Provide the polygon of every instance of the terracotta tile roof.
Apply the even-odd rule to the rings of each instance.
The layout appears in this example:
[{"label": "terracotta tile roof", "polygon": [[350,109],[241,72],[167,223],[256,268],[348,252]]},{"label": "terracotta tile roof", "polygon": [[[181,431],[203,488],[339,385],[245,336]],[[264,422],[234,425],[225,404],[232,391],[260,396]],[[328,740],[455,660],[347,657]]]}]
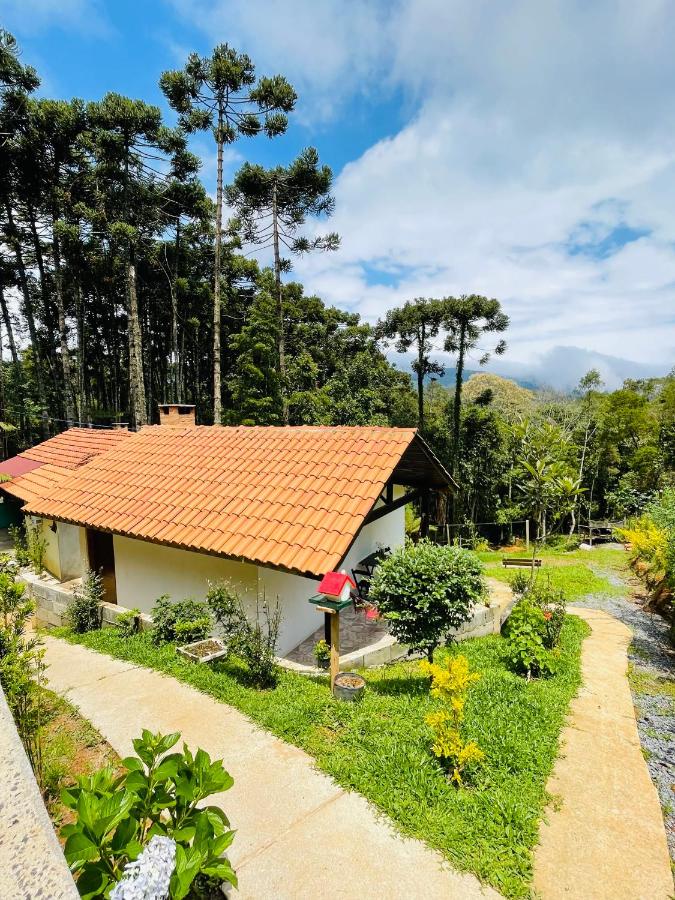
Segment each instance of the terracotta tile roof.
[{"label": "terracotta tile roof", "polygon": [[414,429],[366,427],[193,427],[177,429],[151,425],[88,462],[59,482],[58,489],[28,503],[28,512],[169,545],[241,559],[319,577],[338,566],[404,453],[414,443],[421,443]]},{"label": "terracotta tile roof", "polygon": [[100,429],[72,428],[58,435],[22,452],[13,458],[0,462],[0,472],[12,476],[12,481],[0,483],[2,490],[24,501],[30,501],[45,496],[54,496],[54,486],[73,470],[87,463],[95,457],[119,445],[131,436],[131,431],[120,429]]},{"label": "terracotta tile roof", "polygon": [[86,463],[92,458],[117,446],[132,435],[127,429],[103,429],[71,428],[19,454],[21,457],[43,463],[48,463],[70,469],[74,469]]}]

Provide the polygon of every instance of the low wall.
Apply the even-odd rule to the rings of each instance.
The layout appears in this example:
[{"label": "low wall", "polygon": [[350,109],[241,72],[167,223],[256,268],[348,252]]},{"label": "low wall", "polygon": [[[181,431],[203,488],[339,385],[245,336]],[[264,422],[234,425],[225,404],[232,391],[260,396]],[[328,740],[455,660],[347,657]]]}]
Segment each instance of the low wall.
[{"label": "low wall", "polygon": [[[38,576],[31,572],[25,570],[17,577],[26,585],[29,594],[36,604],[36,617],[38,624],[53,627],[59,627],[66,624],[66,611],[73,594],[72,590],[64,586],[49,576]],[[115,604],[103,603],[101,607],[102,626],[114,626],[120,615],[127,613],[129,609]],[[139,617],[141,629],[147,629],[152,627],[152,620],[150,616],[142,613]]]},{"label": "low wall", "polygon": [[[399,643],[392,635],[386,635],[374,643],[340,656],[339,667],[341,671],[385,665],[408,656],[408,647]],[[503,622],[511,608],[496,604],[489,606],[480,605],[474,609],[471,619],[463,624],[460,628],[452,630],[451,634],[457,641],[499,633]],[[277,661],[282,667],[300,674],[316,674],[322,671],[315,667],[278,657]]]},{"label": "low wall", "polygon": [[0,687],[0,897],[16,900],[28,900],[32,898],[49,898],[53,900],[75,900],[79,895],[46,810],[37,784],[3,693]]}]

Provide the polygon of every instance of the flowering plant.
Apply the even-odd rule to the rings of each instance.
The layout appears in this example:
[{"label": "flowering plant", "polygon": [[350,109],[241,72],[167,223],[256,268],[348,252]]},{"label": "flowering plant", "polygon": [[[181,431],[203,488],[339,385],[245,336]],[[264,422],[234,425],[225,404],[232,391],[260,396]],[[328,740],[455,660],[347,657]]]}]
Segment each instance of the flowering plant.
[{"label": "flowering plant", "polygon": [[[193,755],[185,744],[182,753],[167,753],[180,739],[179,732],[168,735],[154,734],[144,729],[141,737],[132,741],[136,754],[123,760],[124,773],[117,777],[109,766],[90,776],[80,778],[76,787],[65,789],[61,796],[65,805],[76,813],[76,822],[61,828],[61,835],[66,838],[64,852],[74,874],[80,896],[88,898],[112,897],[116,900],[130,900],[147,895],[138,893],[144,883],[152,884],[157,891],[162,879],[169,873],[168,895],[149,893],[150,898],[167,896],[174,900],[190,896],[196,881],[228,882],[236,886],[236,876],[225,854],[234,837],[224,812],[217,806],[199,805],[207,796],[230,789],[234,781],[219,760],[213,762],[202,748]],[[114,893],[123,877],[125,881],[124,893]],[[170,844],[174,845],[175,866],[171,857]],[[167,839],[158,844],[153,838]]]},{"label": "flowering plant", "polygon": [[480,762],[484,757],[484,753],[474,741],[466,741],[461,732],[467,694],[470,688],[481,676],[476,672],[471,672],[468,659],[462,655],[448,657],[444,666],[438,665],[425,660],[420,663],[421,670],[432,678],[430,692],[431,696],[444,702],[444,708],[428,714],[425,718],[434,735],[432,750],[437,757],[446,761],[452,768],[452,781],[459,785],[462,781],[462,772],[473,763]]}]

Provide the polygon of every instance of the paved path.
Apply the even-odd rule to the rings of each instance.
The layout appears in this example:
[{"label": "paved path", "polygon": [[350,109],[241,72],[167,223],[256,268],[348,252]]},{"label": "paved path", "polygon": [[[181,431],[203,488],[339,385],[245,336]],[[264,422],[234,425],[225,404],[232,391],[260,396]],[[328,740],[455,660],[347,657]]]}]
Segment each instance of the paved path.
[{"label": "paved path", "polygon": [[168,677],[50,637],[45,638],[49,685],[75,703],[122,757],[133,752],[131,741],[144,727],[166,733],[178,730],[191,748],[202,747],[214,758],[222,758],[235,783],[232,789],[218,798],[237,832],[230,856],[241,882],[238,897],[281,900],[410,900],[417,897],[433,900],[488,898],[498,900],[499,894],[481,886],[474,876],[456,873],[441,857],[421,842],[399,837],[360,795],[343,791],[333,780],[317,771],[308,755],[255,726],[238,711]]},{"label": "paved path", "polygon": [[545,900],[582,898],[589,900],[666,900],[674,895],[665,831],[658,797],[642,755],[631,694],[626,675],[630,628],[600,610],[576,608],[570,610],[590,623],[593,632],[584,642],[582,660],[583,686],[571,704],[569,724],[562,733],[562,751],[548,785],[549,792],[561,801],[548,811],[548,823],[542,824],[535,860],[534,886]]}]

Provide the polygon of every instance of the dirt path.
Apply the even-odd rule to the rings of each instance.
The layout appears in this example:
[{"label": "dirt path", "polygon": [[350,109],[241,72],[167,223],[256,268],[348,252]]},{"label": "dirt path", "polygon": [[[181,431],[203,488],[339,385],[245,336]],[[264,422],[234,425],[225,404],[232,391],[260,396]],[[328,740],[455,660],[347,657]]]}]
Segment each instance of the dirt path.
[{"label": "dirt path", "polygon": [[582,659],[583,685],[570,707],[568,724],[561,737],[562,750],[546,789],[555,799],[540,829],[540,841],[535,854],[534,887],[544,900],[564,900],[581,897],[602,900],[666,900],[672,896],[673,885],[659,801],[642,756],[630,692],[626,677],[626,651],[632,637],[629,628],[603,611],[578,608],[576,612],[589,623],[593,631],[583,644]]},{"label": "dirt path", "polygon": [[241,882],[236,897],[251,899],[300,900],[384,898],[398,900],[422,897],[428,900],[497,900],[500,896],[471,875],[458,873],[438,854],[420,841],[404,838],[358,794],[345,791],[330,778],[316,770],[311,759],[303,751],[272,736],[235,710],[169,677],[54,638],[45,637],[47,672],[50,687],[73,702],[122,757],[132,752],[132,740],[145,728],[166,733],[179,731],[190,748],[203,747],[214,758],[221,758],[234,780],[233,789],[212,799],[223,807],[237,833],[229,855]]},{"label": "dirt path", "polygon": [[607,612],[626,625],[632,631],[632,641],[628,649],[629,677],[641,745],[647,766],[660,798],[671,859],[675,862],[675,651],[668,639],[668,623],[659,615],[645,609],[646,595],[639,581],[628,573],[624,575],[595,565],[590,557],[589,564],[594,571],[622,590],[622,595],[595,594],[586,596],[578,605]]}]

